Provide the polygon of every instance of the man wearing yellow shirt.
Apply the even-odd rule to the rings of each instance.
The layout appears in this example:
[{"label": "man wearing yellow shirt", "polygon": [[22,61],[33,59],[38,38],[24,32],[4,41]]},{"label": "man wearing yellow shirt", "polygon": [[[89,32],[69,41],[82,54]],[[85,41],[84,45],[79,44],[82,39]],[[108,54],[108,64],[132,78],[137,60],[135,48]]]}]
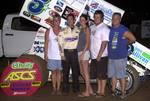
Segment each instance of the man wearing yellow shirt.
[{"label": "man wearing yellow shirt", "polygon": [[67,17],[67,21],[68,25],[66,28],[64,28],[62,32],[60,32],[58,39],[60,45],[63,52],[64,52],[65,62],[66,64],[63,65],[63,89],[64,93],[69,93],[69,77],[70,67],[72,70],[72,77],[73,83],[72,88],[74,93],[80,92],[79,91],[79,72],[80,74],[79,67],[78,54],[77,50],[77,46],[79,38],[79,33],[80,31],[77,26],[74,25],[75,20],[75,16],[73,14],[69,14]]}]

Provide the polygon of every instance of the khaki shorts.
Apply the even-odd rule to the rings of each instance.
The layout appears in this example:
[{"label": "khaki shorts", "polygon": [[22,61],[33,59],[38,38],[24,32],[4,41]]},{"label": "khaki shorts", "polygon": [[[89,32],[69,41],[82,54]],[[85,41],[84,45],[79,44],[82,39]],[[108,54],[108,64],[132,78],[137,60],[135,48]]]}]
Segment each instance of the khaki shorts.
[{"label": "khaki shorts", "polygon": [[89,60],[90,56],[90,52],[88,51],[85,52],[83,59],[80,59],[80,54],[81,56],[82,52],[83,51],[79,52],[78,53],[79,60]]}]

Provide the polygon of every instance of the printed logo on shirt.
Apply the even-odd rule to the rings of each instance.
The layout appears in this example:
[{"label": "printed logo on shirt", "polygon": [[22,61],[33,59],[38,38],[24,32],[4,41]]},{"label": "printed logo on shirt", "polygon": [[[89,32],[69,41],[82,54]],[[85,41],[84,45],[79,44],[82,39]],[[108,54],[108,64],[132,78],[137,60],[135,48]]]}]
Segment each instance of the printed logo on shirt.
[{"label": "printed logo on shirt", "polygon": [[91,33],[93,35],[95,35],[96,31],[96,29],[94,30],[92,30]]},{"label": "printed logo on shirt", "polygon": [[65,38],[65,41],[68,42],[72,42],[77,40],[78,39],[77,35],[76,37],[71,37]]},{"label": "printed logo on shirt", "polygon": [[58,37],[55,37],[54,40],[58,42]]},{"label": "printed logo on shirt", "polygon": [[112,41],[112,49],[116,49],[117,48],[118,38],[119,32],[114,32],[114,35]]}]

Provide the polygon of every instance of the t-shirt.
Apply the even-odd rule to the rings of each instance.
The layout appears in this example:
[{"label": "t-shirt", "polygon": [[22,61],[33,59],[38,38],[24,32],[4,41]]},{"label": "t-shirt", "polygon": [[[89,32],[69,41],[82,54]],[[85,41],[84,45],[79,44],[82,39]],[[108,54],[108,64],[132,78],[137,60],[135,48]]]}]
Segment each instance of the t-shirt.
[{"label": "t-shirt", "polygon": [[78,27],[74,26],[76,27],[73,29],[69,28],[71,27],[65,27],[67,28],[63,29],[64,30],[60,32],[59,35],[59,43],[63,50],[64,49],[77,49],[78,39],[79,41],[79,35],[80,31]]},{"label": "t-shirt", "polygon": [[[92,59],[96,59],[100,50],[102,42],[105,41],[109,41],[109,34],[110,30],[106,24],[102,23],[100,24],[96,26],[97,25],[92,25],[91,28],[91,45],[90,49],[91,53],[91,57]],[[102,57],[104,57],[108,56],[108,54],[107,47],[106,47],[102,55]]]},{"label": "t-shirt", "polygon": [[110,59],[118,59],[127,58],[128,53],[127,44],[127,40],[124,36],[124,33],[128,31],[128,28],[123,25],[118,26],[120,27],[114,28],[112,27],[110,30],[109,42],[108,49],[108,55]]}]

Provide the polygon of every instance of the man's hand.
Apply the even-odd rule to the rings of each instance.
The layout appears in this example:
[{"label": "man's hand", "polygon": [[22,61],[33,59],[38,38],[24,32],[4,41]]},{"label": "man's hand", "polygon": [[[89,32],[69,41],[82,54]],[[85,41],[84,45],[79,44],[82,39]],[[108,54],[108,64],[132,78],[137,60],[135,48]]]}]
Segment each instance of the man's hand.
[{"label": "man's hand", "polygon": [[46,55],[44,55],[44,59],[47,63],[48,61],[48,56]]},{"label": "man's hand", "polygon": [[100,61],[101,57],[99,56],[96,58],[97,62]]},{"label": "man's hand", "polygon": [[64,53],[60,53],[62,61],[63,60],[65,60],[65,58]]}]

